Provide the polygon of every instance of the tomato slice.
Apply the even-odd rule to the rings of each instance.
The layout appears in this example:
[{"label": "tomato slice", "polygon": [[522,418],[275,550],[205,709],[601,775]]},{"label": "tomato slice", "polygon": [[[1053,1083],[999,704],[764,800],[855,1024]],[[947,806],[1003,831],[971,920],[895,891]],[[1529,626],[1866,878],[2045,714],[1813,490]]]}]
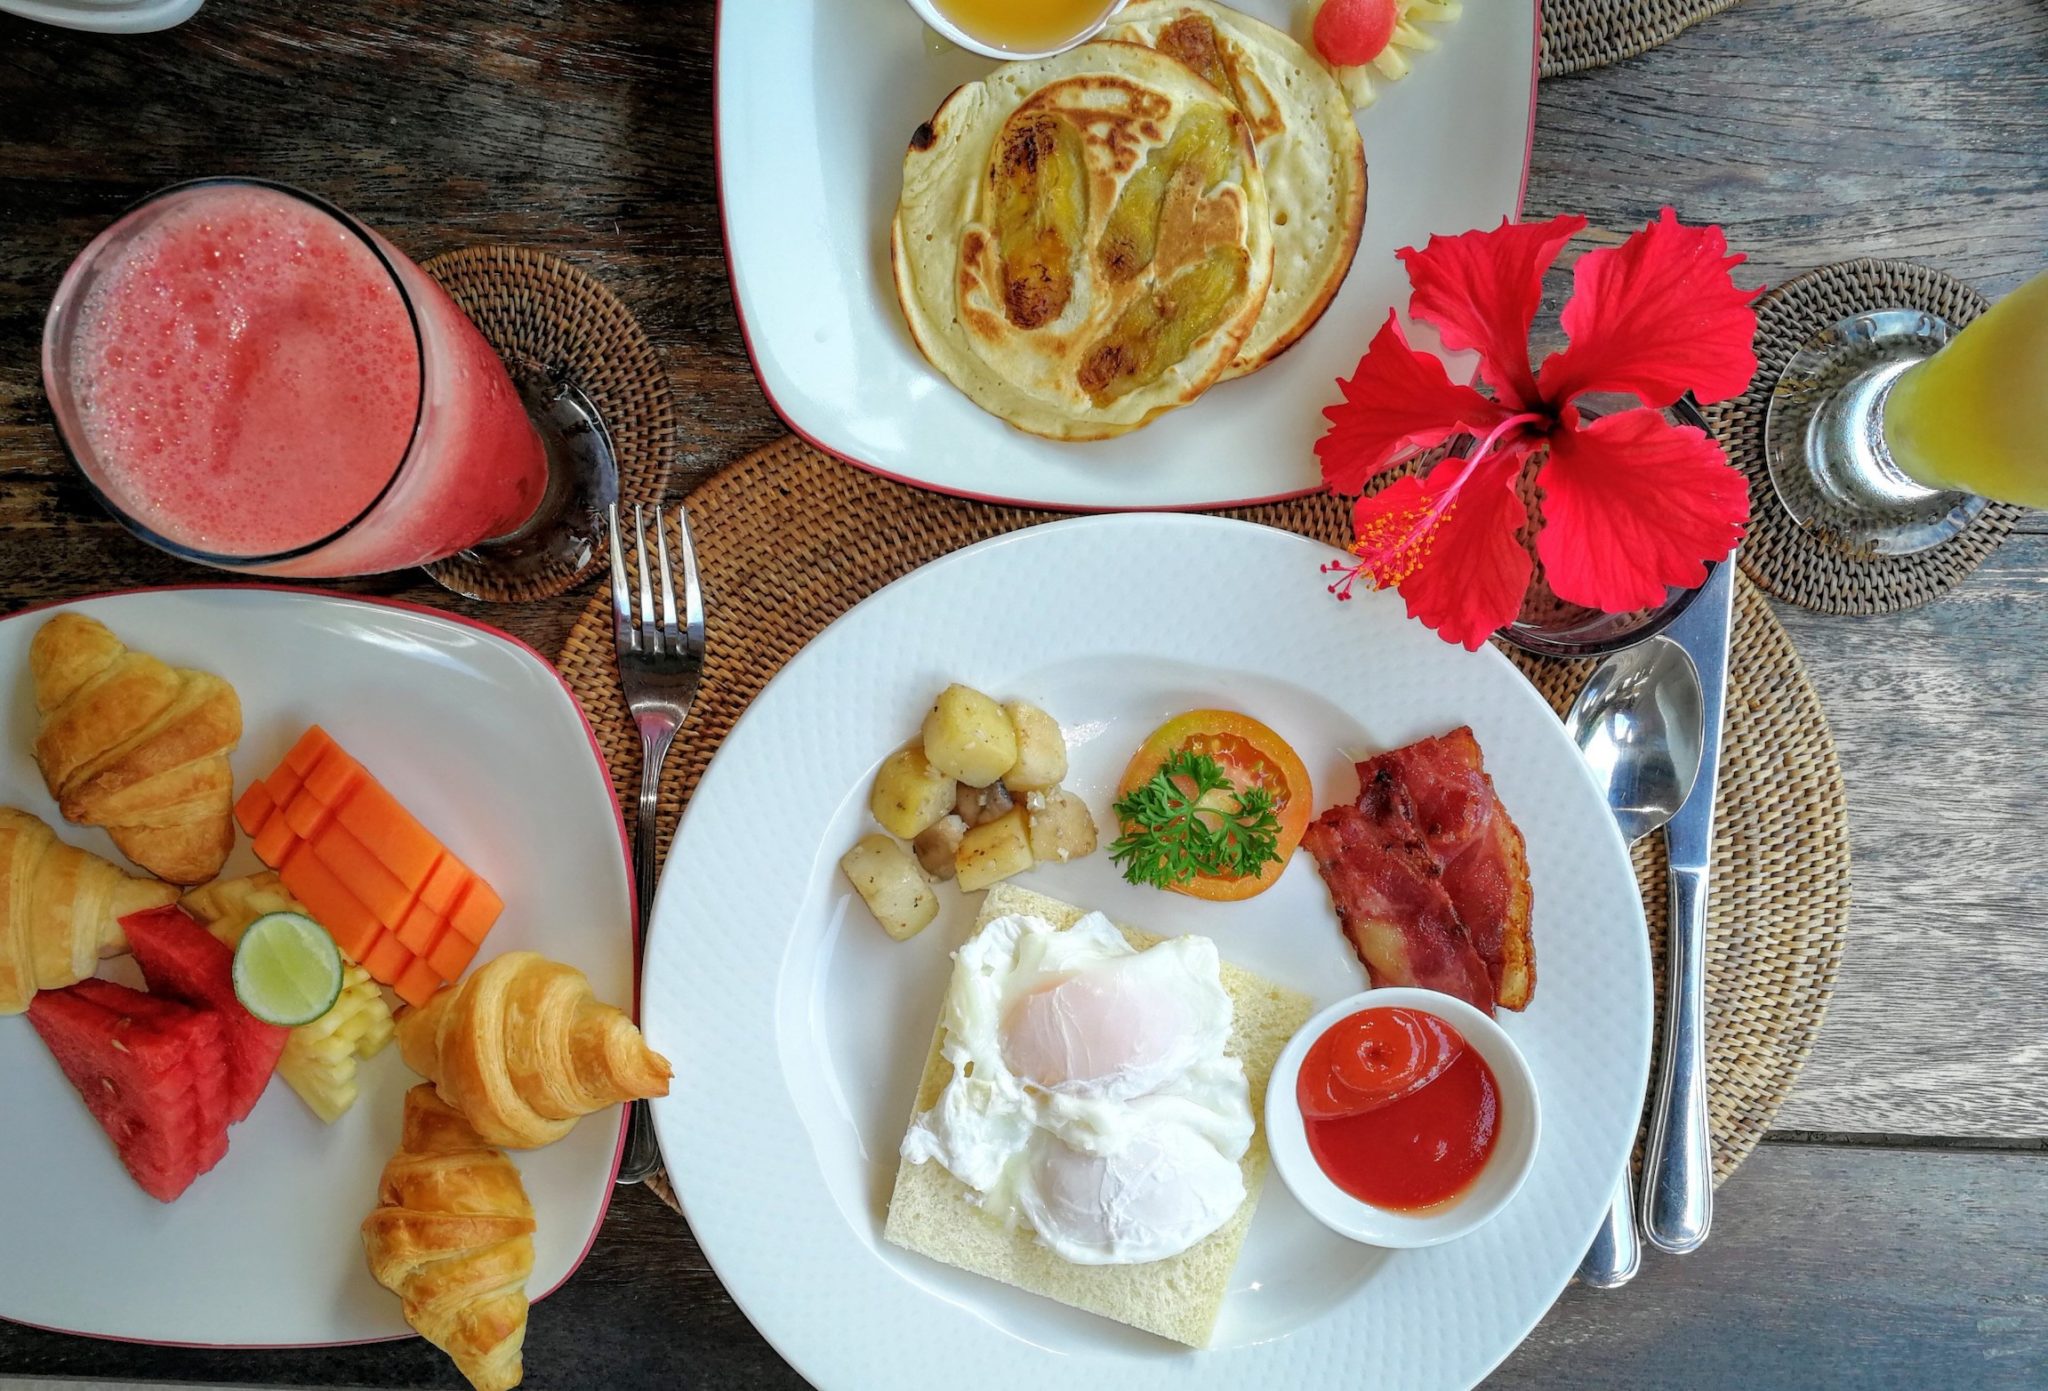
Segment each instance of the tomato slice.
[{"label": "tomato slice", "polygon": [[1175,891],[1210,900],[1233,901],[1253,897],[1277,881],[1300,842],[1312,816],[1313,794],[1308,772],[1294,749],[1270,727],[1242,713],[1206,708],[1177,715],[1155,730],[1133,756],[1118,787],[1118,799],[1149,782],[1170,757],[1184,750],[1210,756],[1237,788],[1262,787],[1272,795],[1280,832],[1276,846],[1279,858],[1267,864],[1259,875],[1231,877],[1200,876],[1173,887]]},{"label": "tomato slice", "polygon": [[1318,1119],[1335,1119],[1369,1112],[1415,1093],[1441,1075],[1465,1051],[1465,1041],[1447,1022],[1423,1011],[1395,1007],[1362,1010],[1335,1023],[1316,1040],[1302,1062],[1296,1095],[1304,1115]]}]

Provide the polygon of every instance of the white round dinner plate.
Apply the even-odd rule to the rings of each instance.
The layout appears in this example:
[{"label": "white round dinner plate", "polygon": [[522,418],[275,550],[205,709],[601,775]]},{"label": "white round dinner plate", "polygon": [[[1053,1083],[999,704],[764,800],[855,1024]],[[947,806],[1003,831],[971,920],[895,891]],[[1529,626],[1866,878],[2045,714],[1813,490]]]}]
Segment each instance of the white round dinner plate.
[{"label": "white round dinner plate", "polygon": [[[772,404],[793,429],[824,450],[880,473],[953,494],[1080,510],[1216,506],[1302,494],[1320,483],[1312,447],[1338,391],[1392,307],[1405,310],[1410,292],[1396,249],[1499,222],[1519,213],[1533,129],[1537,20],[1534,0],[1472,0],[1453,24],[1427,27],[1442,41],[1360,113],[1370,184],[1361,241],[1348,278],[1321,321],[1274,363],[1116,440],[1068,444],[1027,435],[980,409],[925,362],[908,334],[892,285],[889,240],[909,138],[954,88],[991,72],[995,62],[934,41],[904,0],[723,0],[718,11],[715,108],[720,201],[735,302],[754,367]],[[1300,0],[1237,0],[1236,9],[1299,35]],[[1469,353],[1454,363],[1461,377],[1471,373]]]},{"label": "white round dinner plate", "polygon": [[[1647,1076],[1652,986],[1641,903],[1622,839],[1562,727],[1535,691],[1496,651],[1465,652],[1405,618],[1397,595],[1331,599],[1317,567],[1334,552],[1290,533],[1218,518],[1157,514],[1094,517],[1039,526],[964,549],[887,586],[832,624],[771,682],[726,739],[687,807],[655,905],[642,992],[646,1034],[677,1066],[678,1085],[653,1111],[670,1174],[696,1238],[742,1309],[797,1370],[822,1388],[1250,1387],[1464,1387],[1486,1374],[1542,1316],[1582,1257],[1631,1144]],[[1355,1244],[1316,1224],[1274,1178],[1266,1183],[1209,1351],[1197,1352],[886,1245],[880,1236],[903,1135],[956,949],[976,909],[948,883],[938,921],[904,944],[886,938],[837,872],[837,858],[868,829],[867,790],[880,761],[914,735],[936,692],[952,681],[1039,704],[1061,722],[1072,751],[1068,781],[1106,827],[1115,783],[1136,746],[1166,716],[1207,705],[1243,710],[1273,726],[1306,760],[1318,809],[1356,796],[1355,759],[1469,723],[1504,804],[1528,840],[1538,984],[1529,1009],[1501,1019],[1533,1069],[1544,1107],[1539,1151],[1522,1192],[1480,1232],[1434,1249],[1392,1252]],[[1230,960],[1328,1004],[1366,987],[1310,856],[1298,854],[1270,892],[1237,904],[1208,903],[1126,884],[1103,852],[1073,863],[1033,867],[1017,882],[1154,934],[1205,933]]]},{"label": "white round dinner plate", "polygon": [[[630,1008],[634,985],[630,868],[610,779],[575,700],[547,662],[515,639],[468,621],[402,605],[242,585],[153,591],[81,599],[0,619],[0,802],[38,814],[64,840],[126,865],[103,831],[63,823],[30,755],[36,724],[27,648],[40,623],[62,609],[91,615],[138,651],[224,676],[240,695],[245,732],[231,759],[237,789],[270,772],[309,724],[320,723],[456,854],[497,890],[506,904],[477,957],[530,948],[584,970],[598,997]],[[227,1156],[170,1205],[137,1188],[25,1017],[0,1017],[0,1317],[67,1332],[151,1342],[256,1347],[338,1343],[410,1335],[397,1298],[371,1279],[358,1228],[377,1201],[379,1173],[398,1146],[404,1092],[417,1082],[392,1045],[359,1066],[356,1104],[329,1126],[275,1077],[249,1117],[230,1130]],[[608,1205],[624,1131],[617,1109],[588,1118],[554,1146],[512,1155],[537,1216],[530,1294],[538,1299],[565,1281],[586,1254]],[[262,868],[240,833],[224,875]],[[122,957],[102,964],[101,976],[139,986],[134,964]]]}]

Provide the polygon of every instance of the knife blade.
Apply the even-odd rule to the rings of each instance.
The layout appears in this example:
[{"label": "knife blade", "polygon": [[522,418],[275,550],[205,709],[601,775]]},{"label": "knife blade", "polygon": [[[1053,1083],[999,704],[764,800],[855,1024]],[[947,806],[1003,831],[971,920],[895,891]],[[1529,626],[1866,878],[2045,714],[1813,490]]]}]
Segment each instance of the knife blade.
[{"label": "knife blade", "polygon": [[1711,572],[1698,597],[1666,631],[1692,658],[1700,679],[1704,713],[1700,771],[1688,798],[1665,828],[1669,867],[1670,908],[1663,1053],[1658,1090],[1646,1147],[1641,1216],[1646,1239],[1671,1254],[1693,1251],[1706,1240],[1712,1217],[1712,1148],[1708,1121],[1704,1059],[1704,947],[1709,864],[1724,718],[1736,559],[1733,552]]}]

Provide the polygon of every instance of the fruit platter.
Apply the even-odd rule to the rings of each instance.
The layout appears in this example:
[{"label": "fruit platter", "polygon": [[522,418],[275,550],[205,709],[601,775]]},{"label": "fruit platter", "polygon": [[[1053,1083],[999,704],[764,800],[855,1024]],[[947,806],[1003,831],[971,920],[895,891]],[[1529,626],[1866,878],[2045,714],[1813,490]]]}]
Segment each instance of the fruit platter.
[{"label": "fruit platter", "polygon": [[[461,1344],[448,1319],[404,1292],[417,1272],[474,1273],[435,1237],[435,1193],[498,1229],[474,1240],[500,1262],[485,1285],[498,1333],[467,1353],[486,1385],[516,1356],[527,1304],[555,1288],[579,1263],[608,1204],[621,1136],[620,1096],[665,1088],[667,1065],[646,1051],[625,1012],[633,1003],[633,908],[618,809],[577,704],[537,655],[491,630],[423,610],[283,590],[198,588],[112,596],[24,612],[0,622],[0,664],[8,673],[7,755],[0,762],[0,865],[7,877],[0,960],[0,1168],[43,1177],[0,1196],[0,1227],[43,1259],[0,1272],[0,1314],[50,1328],[149,1341],[267,1346],[379,1339],[417,1331]],[[570,1073],[542,1053],[584,1055]]]}]

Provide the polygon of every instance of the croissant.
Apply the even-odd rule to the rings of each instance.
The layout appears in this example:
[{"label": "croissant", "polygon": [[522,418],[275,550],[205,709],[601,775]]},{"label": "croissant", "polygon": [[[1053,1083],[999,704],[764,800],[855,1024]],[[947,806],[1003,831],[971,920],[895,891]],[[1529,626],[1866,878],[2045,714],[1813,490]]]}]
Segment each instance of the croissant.
[{"label": "croissant", "polygon": [[200,884],[217,874],[233,845],[232,782],[227,756],[240,739],[242,723],[238,698],[229,683],[209,673],[173,668],[153,657],[129,650],[103,624],[68,610],[48,619],[30,643],[30,666],[40,724],[34,756],[65,820],[104,827],[125,856],[158,877],[180,884]]},{"label": "croissant", "polygon": [[434,1082],[441,1098],[462,1112],[486,1141],[510,1148],[535,1148],[568,1134],[577,1118],[617,1102],[667,1094],[672,1068],[650,1048],[624,1012],[596,1000],[582,972],[524,950],[499,956],[458,985],[437,994],[425,1006],[408,1011],[396,1025],[400,1049],[409,1068]]},{"label": "croissant", "polygon": [[127,943],[118,919],[128,914],[167,904],[178,896],[175,886],[130,876],[113,863],[63,842],[37,817],[13,808],[0,808],[0,1015],[22,1013],[38,990],[66,986],[94,975],[99,959],[127,951]]},{"label": "croissant", "polygon": [[449,1355],[477,1391],[507,1391],[523,1380],[522,1349],[530,1309],[524,1285],[534,1266],[534,1212],[516,1169],[505,1154],[484,1144],[473,1129],[424,1084],[406,1094],[400,1148],[382,1171],[377,1208],[365,1219],[361,1231],[372,1277],[400,1297],[406,1323]]}]

